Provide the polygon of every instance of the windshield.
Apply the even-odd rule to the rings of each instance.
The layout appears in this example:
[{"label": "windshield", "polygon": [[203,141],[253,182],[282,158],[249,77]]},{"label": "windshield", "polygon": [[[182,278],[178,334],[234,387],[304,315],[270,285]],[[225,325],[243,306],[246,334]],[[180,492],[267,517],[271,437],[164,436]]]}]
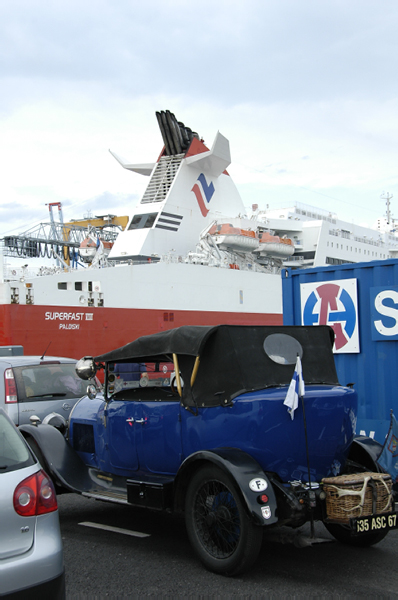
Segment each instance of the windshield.
[{"label": "windshield", "polygon": [[79,398],[85,395],[88,383],[94,383],[93,379],[87,382],[80,379],[75,372],[75,363],[55,363],[14,368],[15,377],[17,382],[18,390],[18,397],[20,401],[35,401],[41,398],[45,399],[52,398]]},{"label": "windshield", "polygon": [[169,387],[174,374],[174,368],[173,363],[166,363],[162,362],[156,363],[147,363],[127,362],[125,363],[112,363],[108,364],[108,394],[112,395],[122,390],[149,387]]},{"label": "windshield", "polygon": [[15,426],[12,424],[4,414],[0,413],[0,473],[17,470],[34,464],[34,460],[29,451],[26,445],[18,433]]}]

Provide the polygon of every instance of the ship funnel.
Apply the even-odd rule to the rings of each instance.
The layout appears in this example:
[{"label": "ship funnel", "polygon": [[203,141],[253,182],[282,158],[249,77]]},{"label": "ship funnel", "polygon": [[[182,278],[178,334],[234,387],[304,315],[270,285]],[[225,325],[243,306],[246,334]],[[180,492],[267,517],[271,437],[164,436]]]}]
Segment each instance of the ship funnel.
[{"label": "ship funnel", "polygon": [[210,151],[200,153],[193,156],[187,157],[186,161],[188,165],[192,166],[193,165],[215,177],[219,177],[231,163],[231,159],[229,141],[218,131],[212,147]]},{"label": "ship funnel", "polygon": [[165,147],[165,151],[164,155],[171,156],[185,153],[194,137],[199,139],[198,134],[187,127],[181,122],[177,122],[175,115],[168,110],[164,111],[156,112],[156,115],[164,143]]}]

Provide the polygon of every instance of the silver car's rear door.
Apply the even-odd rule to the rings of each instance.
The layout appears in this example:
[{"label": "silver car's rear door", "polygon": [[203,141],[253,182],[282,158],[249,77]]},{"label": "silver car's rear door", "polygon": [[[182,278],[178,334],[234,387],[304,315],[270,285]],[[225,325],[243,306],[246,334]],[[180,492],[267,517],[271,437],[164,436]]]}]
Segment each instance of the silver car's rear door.
[{"label": "silver car's rear door", "polygon": [[38,470],[37,465],[26,469],[4,473],[0,472],[0,560],[22,554],[28,551],[33,546],[36,520],[37,516],[27,517],[18,515],[13,506],[13,494],[19,483],[27,476],[34,473]]},{"label": "silver car's rear door", "polygon": [[[4,414],[0,413],[0,560],[18,555],[28,551],[33,545],[35,532],[36,516],[19,516],[15,510],[13,501],[15,489],[27,478],[39,471],[40,467],[33,458],[26,445],[19,435],[14,425],[8,420]],[[21,501],[25,501],[22,496]]]}]

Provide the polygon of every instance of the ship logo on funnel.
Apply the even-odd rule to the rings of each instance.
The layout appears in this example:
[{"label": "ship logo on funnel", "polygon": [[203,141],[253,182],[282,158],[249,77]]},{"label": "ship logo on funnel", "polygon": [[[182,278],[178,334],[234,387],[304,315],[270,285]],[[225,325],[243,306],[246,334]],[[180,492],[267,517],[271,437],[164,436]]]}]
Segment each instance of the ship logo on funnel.
[{"label": "ship logo on funnel", "polygon": [[202,172],[198,178],[191,191],[193,191],[195,195],[201,212],[204,217],[206,217],[209,211],[208,205],[215,191],[213,183],[208,184],[206,180],[205,176]]}]

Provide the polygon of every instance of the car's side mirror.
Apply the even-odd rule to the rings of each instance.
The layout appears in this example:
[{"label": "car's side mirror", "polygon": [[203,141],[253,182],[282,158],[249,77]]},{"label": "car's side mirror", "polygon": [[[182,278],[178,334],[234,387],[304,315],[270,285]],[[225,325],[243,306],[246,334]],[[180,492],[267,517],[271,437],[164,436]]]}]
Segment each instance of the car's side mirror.
[{"label": "car's side mirror", "polygon": [[94,399],[95,398],[97,393],[97,389],[96,389],[95,385],[89,385],[87,388],[87,395],[90,399]]},{"label": "car's side mirror", "polygon": [[97,369],[93,357],[89,357],[85,356],[76,363],[75,370],[77,374],[80,378],[84,380],[88,380],[93,379],[96,373]]}]

